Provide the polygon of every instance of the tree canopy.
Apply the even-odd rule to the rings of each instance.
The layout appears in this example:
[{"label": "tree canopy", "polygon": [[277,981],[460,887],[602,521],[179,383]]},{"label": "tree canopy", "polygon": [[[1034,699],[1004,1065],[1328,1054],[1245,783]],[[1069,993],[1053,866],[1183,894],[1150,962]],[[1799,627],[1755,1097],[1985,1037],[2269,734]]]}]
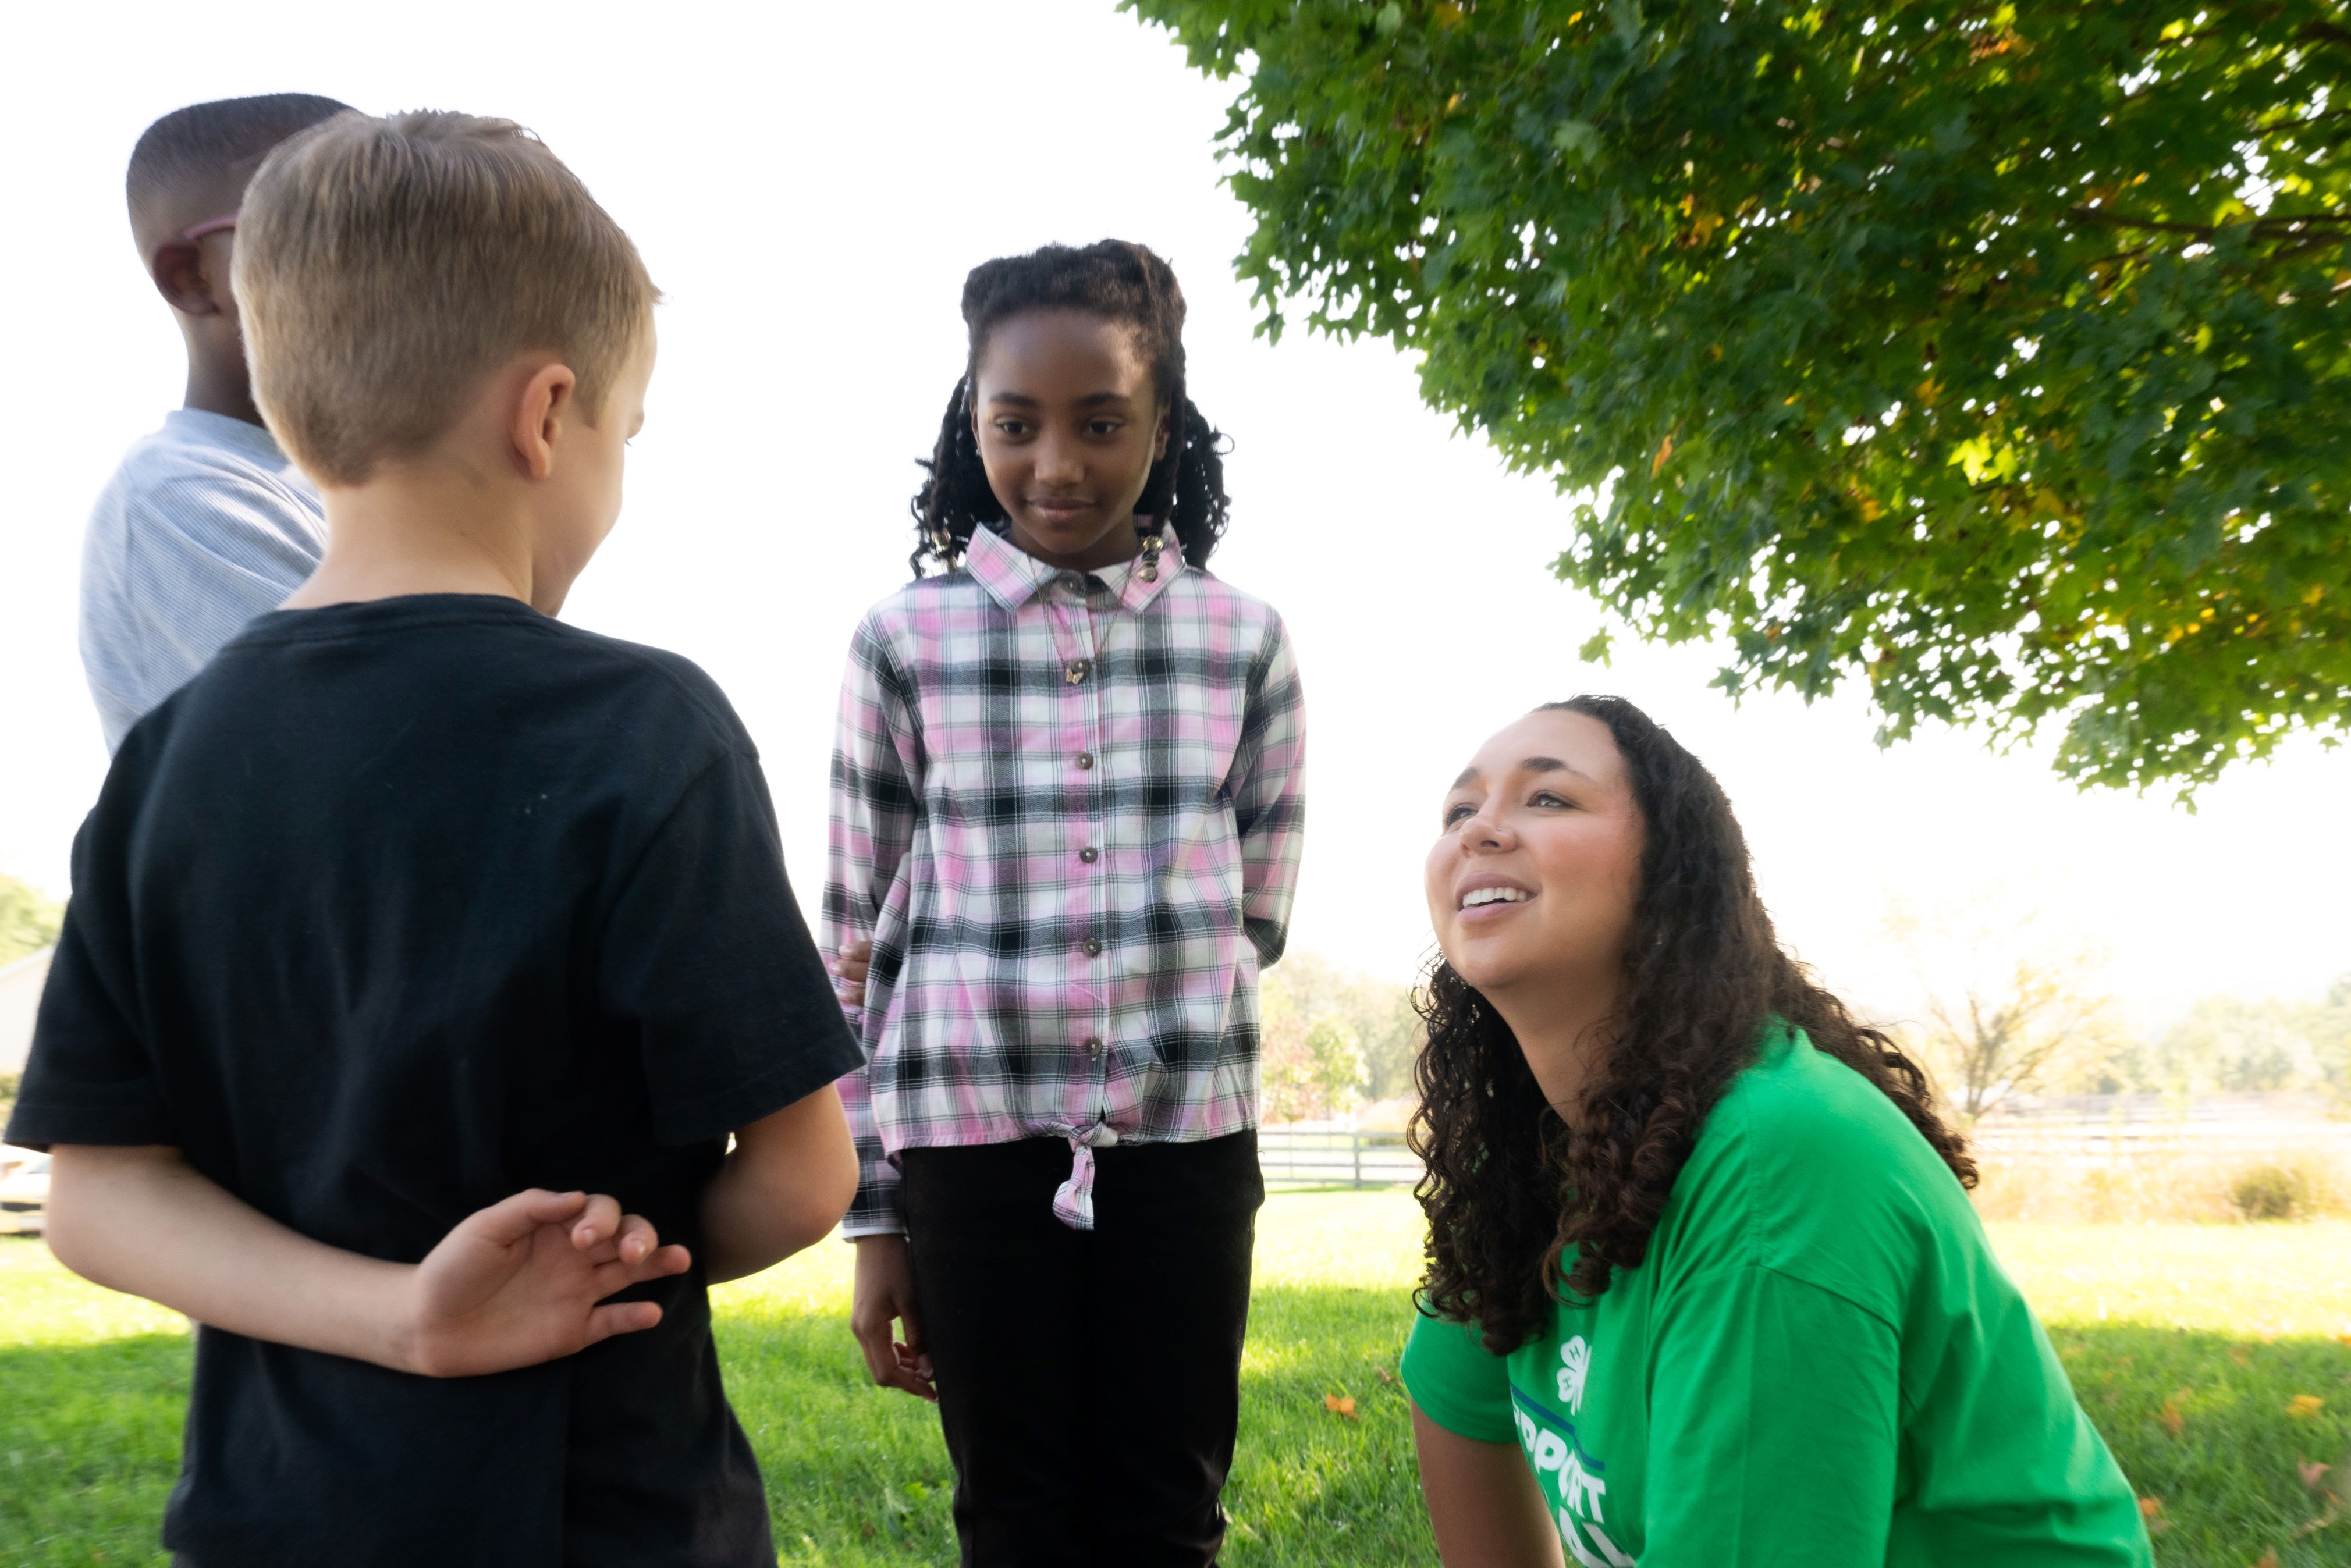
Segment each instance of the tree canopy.
[{"label": "tree canopy", "polygon": [[2305,729],[2335,742],[2351,718],[2351,308],[2346,308],[2351,47],[2345,5],[2299,0],[2093,0],[2039,6],[1938,0],[1845,5],[1750,0],[1125,0],[1178,37],[1196,68],[1244,80],[1222,141],[1231,186],[1258,220],[1238,266],[1278,336],[1291,308],[1324,331],[1381,336],[1419,354],[1425,397],[1579,500],[1558,570],[1650,638],[1728,640],[1724,687],[1789,686],[1811,697],[1862,677],[1893,740],[1925,720],[1984,723],[2002,741],[2059,728],[2058,768],[2081,783],[2190,788]]}]

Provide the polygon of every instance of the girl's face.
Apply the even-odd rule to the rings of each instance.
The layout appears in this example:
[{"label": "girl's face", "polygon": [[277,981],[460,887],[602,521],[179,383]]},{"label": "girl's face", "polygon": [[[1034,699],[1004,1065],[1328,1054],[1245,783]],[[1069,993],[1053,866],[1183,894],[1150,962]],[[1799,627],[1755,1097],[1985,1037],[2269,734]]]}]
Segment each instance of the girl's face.
[{"label": "girl's face", "polygon": [[1426,890],[1432,921],[1444,957],[1467,982],[1492,998],[1514,990],[1531,995],[1562,986],[1614,985],[1633,926],[1646,831],[1621,757],[1606,725],[1583,714],[1552,710],[1533,712],[1489,739],[1443,799],[1440,832],[1426,861]]},{"label": "girl's face", "polygon": [[1131,559],[1139,549],[1133,512],[1168,440],[1167,423],[1131,326],[1079,309],[1028,311],[997,324],[984,343],[974,381],[975,436],[991,488],[1010,520],[1009,538],[1023,551],[1054,567],[1085,571]]}]

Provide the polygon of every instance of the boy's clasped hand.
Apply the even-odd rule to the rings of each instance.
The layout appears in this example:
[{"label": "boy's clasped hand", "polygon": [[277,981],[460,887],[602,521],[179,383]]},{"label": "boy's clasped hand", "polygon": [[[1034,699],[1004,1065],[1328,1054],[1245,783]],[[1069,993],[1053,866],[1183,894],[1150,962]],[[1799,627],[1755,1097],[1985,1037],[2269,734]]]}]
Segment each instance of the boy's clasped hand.
[{"label": "boy's clasped hand", "polygon": [[662,1244],[653,1224],[642,1216],[623,1213],[611,1196],[528,1189],[467,1217],[416,1265],[410,1285],[407,1369],[439,1378],[507,1371],[572,1354],[611,1335],[653,1329],[664,1314],[658,1302],[607,1300],[636,1284],[685,1272],[693,1260],[684,1246]]}]

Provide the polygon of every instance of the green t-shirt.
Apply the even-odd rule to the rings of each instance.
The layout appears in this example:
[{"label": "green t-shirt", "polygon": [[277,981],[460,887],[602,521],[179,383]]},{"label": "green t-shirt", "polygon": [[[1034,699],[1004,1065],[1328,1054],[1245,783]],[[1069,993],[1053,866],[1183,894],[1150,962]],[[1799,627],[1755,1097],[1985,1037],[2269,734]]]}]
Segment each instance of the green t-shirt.
[{"label": "green t-shirt", "polygon": [[1519,1442],[1535,1471],[1571,1558],[1592,1568],[1757,1568],[1767,1563],[1823,1568],[2151,1568],[2152,1553],[2132,1490],[2079,1406],[2038,1322],[1998,1262],[1963,1189],[1896,1106],[1850,1069],[1782,1030],[1711,1113],[1663,1211],[1642,1267],[1621,1271],[1591,1306],[1561,1306],[1546,1334],[1504,1357],[1487,1352],[1475,1327],[1420,1318],[1401,1365],[1412,1399],[1437,1424],[1473,1440]]}]

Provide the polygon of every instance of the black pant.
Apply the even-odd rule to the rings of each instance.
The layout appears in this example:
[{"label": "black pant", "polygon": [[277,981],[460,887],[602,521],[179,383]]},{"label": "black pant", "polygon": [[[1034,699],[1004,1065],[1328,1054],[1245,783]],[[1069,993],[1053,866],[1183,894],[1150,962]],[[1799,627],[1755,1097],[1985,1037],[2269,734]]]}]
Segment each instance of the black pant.
[{"label": "black pant", "polygon": [[954,1511],[965,1568],[1212,1565],[1226,1531],[1218,1498],[1233,1456],[1256,1213],[1264,1197],[1253,1131],[1197,1144],[1116,1145],[1096,1151],[1095,1230],[1072,1231],[1053,1216],[1050,1200],[1072,1164],[1066,1139],[904,1151],[903,1199],[921,1322],[935,1373],[945,1438],[957,1475]]}]

